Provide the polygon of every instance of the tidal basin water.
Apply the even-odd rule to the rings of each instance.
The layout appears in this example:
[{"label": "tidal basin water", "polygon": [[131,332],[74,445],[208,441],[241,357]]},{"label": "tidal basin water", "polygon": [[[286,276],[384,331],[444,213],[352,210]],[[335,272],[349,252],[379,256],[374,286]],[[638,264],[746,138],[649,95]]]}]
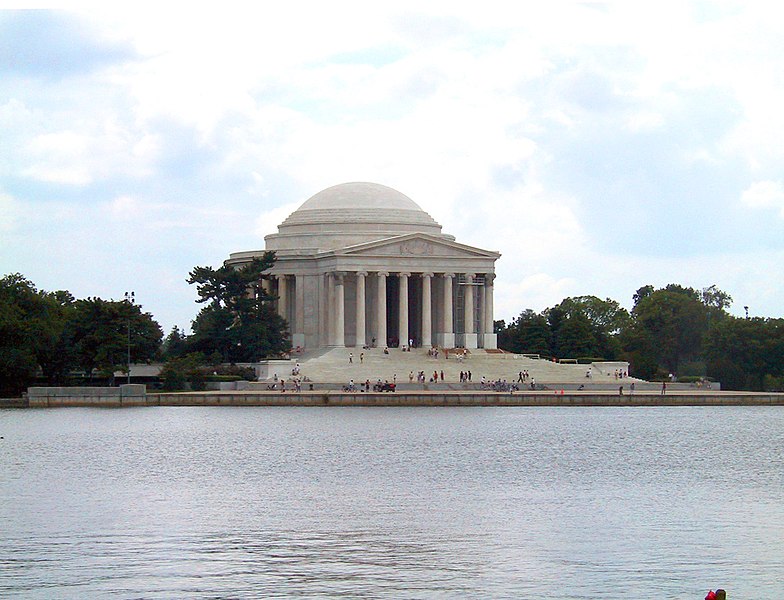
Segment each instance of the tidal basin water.
[{"label": "tidal basin water", "polygon": [[781,598],[784,589],[784,409],[779,407],[543,408],[181,408],[0,410],[0,598],[556,598],[560,599],[703,598],[709,588],[725,587],[731,600]]}]

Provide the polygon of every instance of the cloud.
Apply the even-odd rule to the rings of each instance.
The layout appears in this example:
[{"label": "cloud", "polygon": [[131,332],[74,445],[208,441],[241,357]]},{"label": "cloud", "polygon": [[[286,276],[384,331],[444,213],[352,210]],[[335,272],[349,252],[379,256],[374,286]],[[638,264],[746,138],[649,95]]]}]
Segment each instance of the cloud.
[{"label": "cloud", "polygon": [[88,73],[96,69],[133,59],[136,55],[129,44],[105,39],[89,27],[85,21],[70,13],[42,10],[22,10],[0,12],[0,73],[24,76],[55,78]]},{"label": "cloud", "polygon": [[1,192],[0,193],[0,232],[7,233],[11,232],[16,228],[17,224],[19,208],[17,202],[10,196]]},{"label": "cloud", "polygon": [[770,208],[779,210],[780,217],[784,218],[784,187],[781,181],[760,181],[754,183],[741,194],[741,203],[745,206],[757,209],[766,209]]},{"label": "cloud", "polygon": [[[502,4],[400,2],[279,3],[264,10],[187,10],[165,4],[122,7],[108,4],[83,12],[0,12],[0,188],[0,225],[7,250],[1,258],[45,287],[72,287],[67,278],[74,277],[82,294],[120,293],[132,284],[170,324],[182,324],[196,313],[183,278],[195,264],[220,264],[230,253],[263,248],[263,238],[313,193],[341,182],[363,180],[386,184],[410,196],[461,242],[501,251],[496,303],[500,316],[554,305],[566,295],[594,294],[627,303],[636,288],[647,283],[715,284],[734,293],[743,278],[730,267],[738,262],[768,265],[770,269],[749,271],[747,304],[770,314],[780,310],[781,289],[768,276],[784,248],[780,219],[770,219],[769,209],[783,211],[781,175],[784,89],[777,74],[783,72],[781,9],[749,5],[523,4],[513,10]],[[84,276],[62,256],[90,267]]]}]

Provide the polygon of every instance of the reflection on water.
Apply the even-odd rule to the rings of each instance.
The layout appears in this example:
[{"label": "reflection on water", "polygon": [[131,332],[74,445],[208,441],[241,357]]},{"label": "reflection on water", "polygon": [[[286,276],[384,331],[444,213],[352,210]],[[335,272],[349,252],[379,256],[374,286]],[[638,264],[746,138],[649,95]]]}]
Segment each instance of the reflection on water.
[{"label": "reflection on water", "polygon": [[733,598],[775,598],[784,579],[784,482],[782,409],[776,407],[602,408],[163,408],[0,410],[0,598],[213,598],[306,596],[388,598],[483,597],[584,599],[633,597],[702,598],[709,587],[725,587]]}]

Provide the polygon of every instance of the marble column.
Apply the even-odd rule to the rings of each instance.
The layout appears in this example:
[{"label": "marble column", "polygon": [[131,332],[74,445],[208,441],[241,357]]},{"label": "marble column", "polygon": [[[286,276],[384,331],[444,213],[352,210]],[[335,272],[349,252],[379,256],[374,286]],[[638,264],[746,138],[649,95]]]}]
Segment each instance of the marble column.
[{"label": "marble column", "polygon": [[472,349],[477,347],[477,335],[474,329],[474,274],[470,273],[465,273],[464,304],[464,322],[465,340],[464,344],[466,348]]},{"label": "marble column", "polygon": [[333,317],[335,313],[334,284],[334,278],[332,273],[325,273],[325,289],[326,303],[325,324],[327,345],[332,346],[334,345],[334,319]]},{"label": "marble column", "polygon": [[446,348],[453,348],[455,345],[455,338],[453,326],[453,283],[454,273],[445,273],[443,276],[444,286],[443,311],[443,336],[442,345]]},{"label": "marble column", "polygon": [[304,277],[301,275],[295,275],[293,279],[294,283],[294,288],[293,293],[294,303],[291,330],[291,342],[293,347],[305,347],[305,342],[304,328],[305,320],[304,312],[305,302],[304,291],[305,287],[304,282]]},{"label": "marble column", "polygon": [[287,288],[287,275],[277,275],[278,285],[278,314],[284,319],[288,320],[288,316],[287,303],[288,299]]},{"label": "marble column", "polygon": [[409,337],[408,318],[408,279],[411,273],[401,272],[399,275],[399,345],[401,347],[408,344]]},{"label": "marble column", "polygon": [[367,346],[366,334],[365,287],[367,272],[361,271],[356,273],[356,336],[355,345],[361,347]]},{"label": "marble column", "polygon": [[422,333],[422,339],[421,344],[423,348],[430,348],[432,345],[432,317],[431,294],[431,281],[434,274],[427,272],[422,274],[422,325],[421,329]]},{"label": "marble column", "polygon": [[494,284],[495,274],[489,273],[485,275],[484,298],[484,320],[485,324],[484,331],[484,343],[483,345],[485,349],[493,349],[497,348],[497,336],[494,332]]},{"label": "marble column", "polygon": [[377,293],[377,303],[376,326],[377,346],[382,347],[387,347],[387,326],[386,279],[389,273],[381,271],[377,273],[378,278]]},{"label": "marble column", "polygon": [[342,347],[345,346],[345,305],[344,282],[344,273],[334,273],[335,285],[335,315],[334,330],[335,334],[334,341],[334,345]]}]

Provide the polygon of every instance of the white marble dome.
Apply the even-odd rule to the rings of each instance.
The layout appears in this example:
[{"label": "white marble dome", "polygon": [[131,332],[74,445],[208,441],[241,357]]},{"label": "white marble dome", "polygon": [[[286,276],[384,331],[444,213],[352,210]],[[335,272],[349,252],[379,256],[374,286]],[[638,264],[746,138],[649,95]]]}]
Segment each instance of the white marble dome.
[{"label": "white marble dome", "polygon": [[441,226],[415,202],[401,192],[380,184],[367,182],[353,182],[336,185],[323,190],[312,196],[278,226],[278,233],[265,236],[266,249],[301,254],[311,254],[410,233],[425,233],[454,241],[454,237],[441,233]]}]

